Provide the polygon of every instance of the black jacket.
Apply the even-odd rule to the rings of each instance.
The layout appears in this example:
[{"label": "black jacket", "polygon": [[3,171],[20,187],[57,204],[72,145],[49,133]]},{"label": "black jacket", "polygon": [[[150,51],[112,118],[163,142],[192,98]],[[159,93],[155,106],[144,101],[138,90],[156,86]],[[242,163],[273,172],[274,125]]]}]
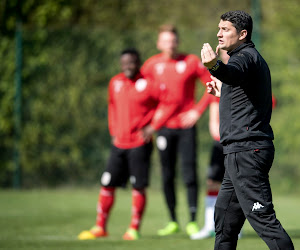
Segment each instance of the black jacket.
[{"label": "black jacket", "polygon": [[224,147],[224,153],[229,153],[262,148],[273,147],[273,141],[274,137],[270,122],[272,110],[272,101],[271,78],[269,69],[267,64],[263,58],[258,52],[252,42],[248,42],[241,45],[229,53],[230,58],[227,65],[219,61],[219,66],[215,71],[210,70],[211,74],[223,82],[220,101],[220,132],[221,142]]}]

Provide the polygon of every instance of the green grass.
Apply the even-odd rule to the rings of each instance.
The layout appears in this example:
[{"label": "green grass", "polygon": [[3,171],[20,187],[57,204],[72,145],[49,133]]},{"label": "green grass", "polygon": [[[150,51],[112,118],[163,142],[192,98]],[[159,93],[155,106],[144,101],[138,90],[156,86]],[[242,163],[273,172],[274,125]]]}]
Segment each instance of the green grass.
[{"label": "green grass", "polygon": [[[31,249],[53,249],[57,250],[76,249],[130,250],[141,249],[181,250],[200,249],[206,250],[213,249],[214,240],[210,239],[199,241],[190,241],[183,230],[188,218],[184,192],[180,192],[178,212],[183,231],[176,235],[160,239],[156,234],[157,229],[165,225],[167,221],[166,209],[160,192],[154,189],[148,190],[148,204],[142,227],[142,239],[133,243],[121,240],[123,234],[127,228],[130,220],[131,195],[129,190],[118,190],[115,204],[110,217],[108,228],[110,234],[108,238],[89,241],[80,241],[76,238],[78,233],[82,230],[90,228],[94,224],[96,214],[95,210],[98,193],[96,188],[89,189],[66,189],[22,191],[0,191],[0,249]],[[278,217],[292,238],[296,249],[300,249],[300,218],[299,214],[300,200],[297,196],[284,197],[275,195],[274,202]],[[264,242],[258,237],[247,222],[243,230],[243,238],[239,241],[237,250],[254,250],[268,249]],[[202,204],[198,217],[199,225],[203,226],[203,209]]]}]

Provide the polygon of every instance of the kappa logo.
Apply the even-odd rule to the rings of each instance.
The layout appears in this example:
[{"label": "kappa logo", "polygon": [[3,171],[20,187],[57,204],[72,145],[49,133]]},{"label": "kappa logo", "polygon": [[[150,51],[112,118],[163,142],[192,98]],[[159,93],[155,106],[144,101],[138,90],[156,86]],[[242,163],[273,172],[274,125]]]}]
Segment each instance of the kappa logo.
[{"label": "kappa logo", "polygon": [[263,205],[262,205],[258,202],[257,202],[253,204],[252,211],[257,210],[264,207]]}]

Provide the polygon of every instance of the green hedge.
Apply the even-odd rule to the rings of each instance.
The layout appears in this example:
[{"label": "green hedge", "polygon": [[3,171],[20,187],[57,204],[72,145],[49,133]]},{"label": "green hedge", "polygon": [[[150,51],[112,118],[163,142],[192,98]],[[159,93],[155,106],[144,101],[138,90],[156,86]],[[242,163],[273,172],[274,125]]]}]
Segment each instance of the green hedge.
[{"label": "green hedge", "polygon": [[[155,53],[156,31],[159,24],[169,22],[177,24],[179,28],[181,50],[199,55],[203,42],[209,42],[215,47],[217,42],[216,33],[220,14],[230,9],[237,8],[249,10],[250,1],[230,1],[219,6],[219,1],[204,2],[197,0],[192,4],[185,6],[186,1],[175,0],[171,8],[165,0],[147,2],[131,0],[125,1],[50,1],[24,0],[22,8],[23,26],[22,112],[22,131],[20,141],[20,160],[22,171],[22,187],[53,186],[74,184],[90,185],[98,182],[101,170],[104,168],[110,147],[110,139],[107,127],[107,85],[110,78],[119,71],[119,52],[126,47],[137,47],[141,52],[143,61]],[[272,118],[272,124],[275,134],[276,157],[270,176],[274,188],[280,191],[299,191],[298,182],[300,175],[299,161],[300,137],[299,131],[300,111],[298,104],[300,93],[298,86],[300,61],[300,34],[296,33],[300,8],[296,0],[288,0],[283,6],[279,0],[269,1],[262,1],[261,45],[259,50],[270,66],[273,82],[273,92],[279,102]],[[12,187],[14,174],[14,138],[15,54],[15,8],[16,0],[0,2],[0,34],[0,161],[0,187]],[[207,127],[208,114],[205,114],[198,124],[199,156],[202,184],[204,183],[210,150],[211,142]],[[157,155],[154,155],[154,164],[153,175],[159,176]],[[199,93],[204,90],[199,86]]]}]

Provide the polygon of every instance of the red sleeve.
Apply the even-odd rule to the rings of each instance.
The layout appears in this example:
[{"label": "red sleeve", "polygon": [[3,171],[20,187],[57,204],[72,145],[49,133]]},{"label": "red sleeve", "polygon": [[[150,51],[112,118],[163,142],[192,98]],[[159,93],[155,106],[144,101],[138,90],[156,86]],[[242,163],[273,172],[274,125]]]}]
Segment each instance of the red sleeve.
[{"label": "red sleeve", "polygon": [[274,95],[272,95],[272,108],[274,109],[276,107],[277,103],[277,101]]},{"label": "red sleeve", "polygon": [[176,104],[166,104],[160,103],[157,108],[154,115],[152,120],[151,125],[156,131],[160,129],[169,119],[175,112],[178,107],[178,105]]},{"label": "red sleeve", "polygon": [[108,95],[108,126],[111,137],[115,135],[115,123],[116,125],[115,116],[115,107],[113,97],[113,86],[112,81],[113,83],[112,79],[109,84]]},{"label": "red sleeve", "polygon": [[205,91],[199,102],[195,105],[195,110],[200,114],[198,115],[202,115],[212,101],[213,96],[210,94],[209,94]]},{"label": "red sleeve", "polygon": [[146,78],[150,78],[151,79],[153,78],[152,73],[151,60],[149,59],[147,60],[146,60],[144,64],[142,66],[140,70],[141,74]]},{"label": "red sleeve", "polygon": [[206,86],[206,83],[211,81],[211,77],[210,79],[211,74],[210,73],[205,66],[204,66],[199,58],[197,58],[197,68],[196,73],[197,71],[197,77],[201,80],[202,84]]},{"label": "red sleeve", "polygon": [[219,141],[220,141],[220,137],[219,128],[220,124],[219,117],[219,100],[220,98],[213,96],[212,96],[210,105],[209,110],[209,129],[210,133],[214,140]]},{"label": "red sleeve", "polygon": [[211,95],[212,99],[211,102],[215,102],[219,103],[220,102],[220,98],[213,95]]},{"label": "red sleeve", "polygon": [[160,91],[159,92],[159,103],[155,112],[152,120],[151,125],[155,130],[159,130],[169,119],[175,112],[177,109],[179,105],[175,98],[174,99],[171,95],[164,86],[165,85],[159,85],[158,87]]},{"label": "red sleeve", "polygon": [[[197,56],[196,59],[197,57],[196,63],[197,61],[197,68],[196,70],[197,76],[201,81],[204,86],[206,86],[206,83],[211,81],[211,75],[204,65],[203,65],[201,61]],[[207,93],[206,90],[205,91],[202,97],[198,103],[196,105],[195,109],[198,111],[199,115],[202,115],[205,110],[206,110],[208,106],[211,102],[213,98],[213,96]]]}]

